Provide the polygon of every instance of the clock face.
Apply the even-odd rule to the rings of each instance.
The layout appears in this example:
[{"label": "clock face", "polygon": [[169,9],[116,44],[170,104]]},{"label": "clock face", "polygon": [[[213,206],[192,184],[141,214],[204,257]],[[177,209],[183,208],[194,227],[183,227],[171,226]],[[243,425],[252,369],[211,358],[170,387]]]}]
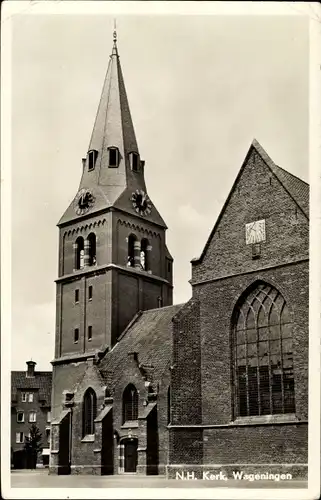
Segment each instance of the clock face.
[{"label": "clock face", "polygon": [[77,215],[81,215],[85,214],[94,203],[95,199],[91,192],[87,189],[86,188],[82,188],[78,193],[75,198],[74,203],[74,208]]},{"label": "clock face", "polygon": [[151,210],[152,206],[149,198],[147,194],[142,190],[136,190],[133,194],[132,192],[131,200],[133,204],[135,211],[141,215],[146,215],[151,213]]},{"label": "clock face", "polygon": [[265,219],[253,222],[246,224],[246,244],[253,244],[262,242],[266,240],[265,227]]}]

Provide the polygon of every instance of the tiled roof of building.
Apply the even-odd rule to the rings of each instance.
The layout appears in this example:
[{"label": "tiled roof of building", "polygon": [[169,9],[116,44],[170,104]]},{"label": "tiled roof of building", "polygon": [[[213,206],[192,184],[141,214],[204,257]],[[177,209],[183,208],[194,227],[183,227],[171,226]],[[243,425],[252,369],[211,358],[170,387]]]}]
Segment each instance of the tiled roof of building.
[{"label": "tiled roof of building", "polygon": [[262,158],[291,196],[308,218],[309,216],[309,184],[280,167],[274,163],[261,146],[258,141],[254,140],[253,145]]},{"label": "tiled roof of building", "polygon": [[14,401],[16,397],[17,390],[39,390],[39,398],[50,404],[51,400],[52,380],[52,372],[34,371],[34,377],[26,377],[26,371],[11,371],[11,400]]},{"label": "tiled roof of building", "polygon": [[145,373],[148,380],[157,382],[168,365],[171,358],[172,334],[172,317],[179,311],[183,304],[179,304],[146,311],[138,314],[125,330],[118,343],[104,357],[101,361],[99,367],[101,373],[109,387],[113,387],[118,378],[119,366],[124,366],[128,359],[128,354],[135,352],[137,355],[138,363],[143,374]]}]

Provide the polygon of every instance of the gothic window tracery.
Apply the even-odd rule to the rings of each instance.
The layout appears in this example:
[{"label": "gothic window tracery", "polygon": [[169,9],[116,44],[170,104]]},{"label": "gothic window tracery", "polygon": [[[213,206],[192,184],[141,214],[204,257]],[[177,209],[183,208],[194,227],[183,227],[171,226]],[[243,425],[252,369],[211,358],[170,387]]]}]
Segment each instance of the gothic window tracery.
[{"label": "gothic window tracery", "polygon": [[295,413],[295,402],[292,343],[292,322],[288,307],[282,294],[273,286],[260,282],[254,289],[252,288],[236,309],[234,325],[234,344],[233,348],[234,360],[234,378],[236,386],[236,414],[242,417],[246,416]]}]

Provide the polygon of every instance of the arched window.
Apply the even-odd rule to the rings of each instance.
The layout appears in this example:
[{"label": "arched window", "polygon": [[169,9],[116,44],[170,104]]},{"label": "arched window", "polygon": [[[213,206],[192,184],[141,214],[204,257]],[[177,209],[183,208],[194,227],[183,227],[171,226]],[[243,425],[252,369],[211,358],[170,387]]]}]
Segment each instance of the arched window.
[{"label": "arched window", "polygon": [[141,242],[140,261],[141,266],[144,271],[148,270],[148,252],[147,247],[148,249],[149,243],[148,241],[145,237]]},{"label": "arched window", "polygon": [[75,269],[82,269],[84,266],[84,239],[80,236],[79,236],[76,241],[75,244]]},{"label": "arched window", "polygon": [[128,238],[128,253],[127,266],[130,267],[134,267],[135,259],[134,260],[135,254],[135,243],[137,240],[136,236],[132,234],[130,234]]},{"label": "arched window", "polygon": [[118,167],[119,163],[119,151],[117,147],[116,147],[113,146],[108,148],[109,154],[109,167]]},{"label": "arched window", "polygon": [[96,417],[97,407],[97,402],[96,395],[93,389],[89,388],[85,393],[83,401],[83,436],[90,434],[94,434],[94,421]]},{"label": "arched window", "polygon": [[95,167],[96,159],[97,161],[98,151],[96,150],[90,150],[88,153],[88,169],[89,171],[94,169]]},{"label": "arched window", "polygon": [[270,285],[260,282],[253,288],[249,292],[236,308],[234,319],[234,377],[236,388],[236,414],[241,417],[246,416],[291,413],[295,412],[292,340],[292,324],[288,307],[281,293]]},{"label": "arched window", "polygon": [[123,422],[137,420],[138,416],[138,393],[134,385],[129,384],[124,391],[123,396]]},{"label": "arched window", "polygon": [[94,233],[90,233],[87,238],[88,244],[88,264],[91,265],[95,265],[96,263],[96,237]]},{"label": "arched window", "polygon": [[138,172],[139,170],[139,154],[135,152],[131,152],[130,154],[129,152],[130,165],[131,169],[135,172]]},{"label": "arched window", "polygon": [[171,390],[169,385],[167,393],[167,423],[170,424],[171,418]]}]

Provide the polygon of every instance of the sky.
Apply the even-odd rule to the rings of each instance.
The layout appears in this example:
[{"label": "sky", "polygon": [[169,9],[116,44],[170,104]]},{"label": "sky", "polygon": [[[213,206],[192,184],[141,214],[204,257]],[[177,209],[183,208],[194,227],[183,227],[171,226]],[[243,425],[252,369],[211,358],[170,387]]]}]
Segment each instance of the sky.
[{"label": "sky", "polygon": [[[307,19],[297,16],[283,16],[117,15],[118,48],[130,107],[141,157],[146,161],[145,172],[147,191],[167,224],[167,245],[174,259],[174,303],[182,303],[190,298],[191,259],[199,255],[226,199],[253,139],[257,139],[276,164],[307,181],[309,160],[308,93],[309,42]],[[50,370],[54,352],[55,318],[55,280],[58,275],[58,221],[78,190],[82,165],[81,160],[86,154],[112,45],[113,17],[108,15],[31,15],[25,12],[13,20],[11,63],[12,67],[12,159],[11,163],[12,181],[12,310],[11,369],[23,370],[28,359],[36,361],[38,370]]]}]

